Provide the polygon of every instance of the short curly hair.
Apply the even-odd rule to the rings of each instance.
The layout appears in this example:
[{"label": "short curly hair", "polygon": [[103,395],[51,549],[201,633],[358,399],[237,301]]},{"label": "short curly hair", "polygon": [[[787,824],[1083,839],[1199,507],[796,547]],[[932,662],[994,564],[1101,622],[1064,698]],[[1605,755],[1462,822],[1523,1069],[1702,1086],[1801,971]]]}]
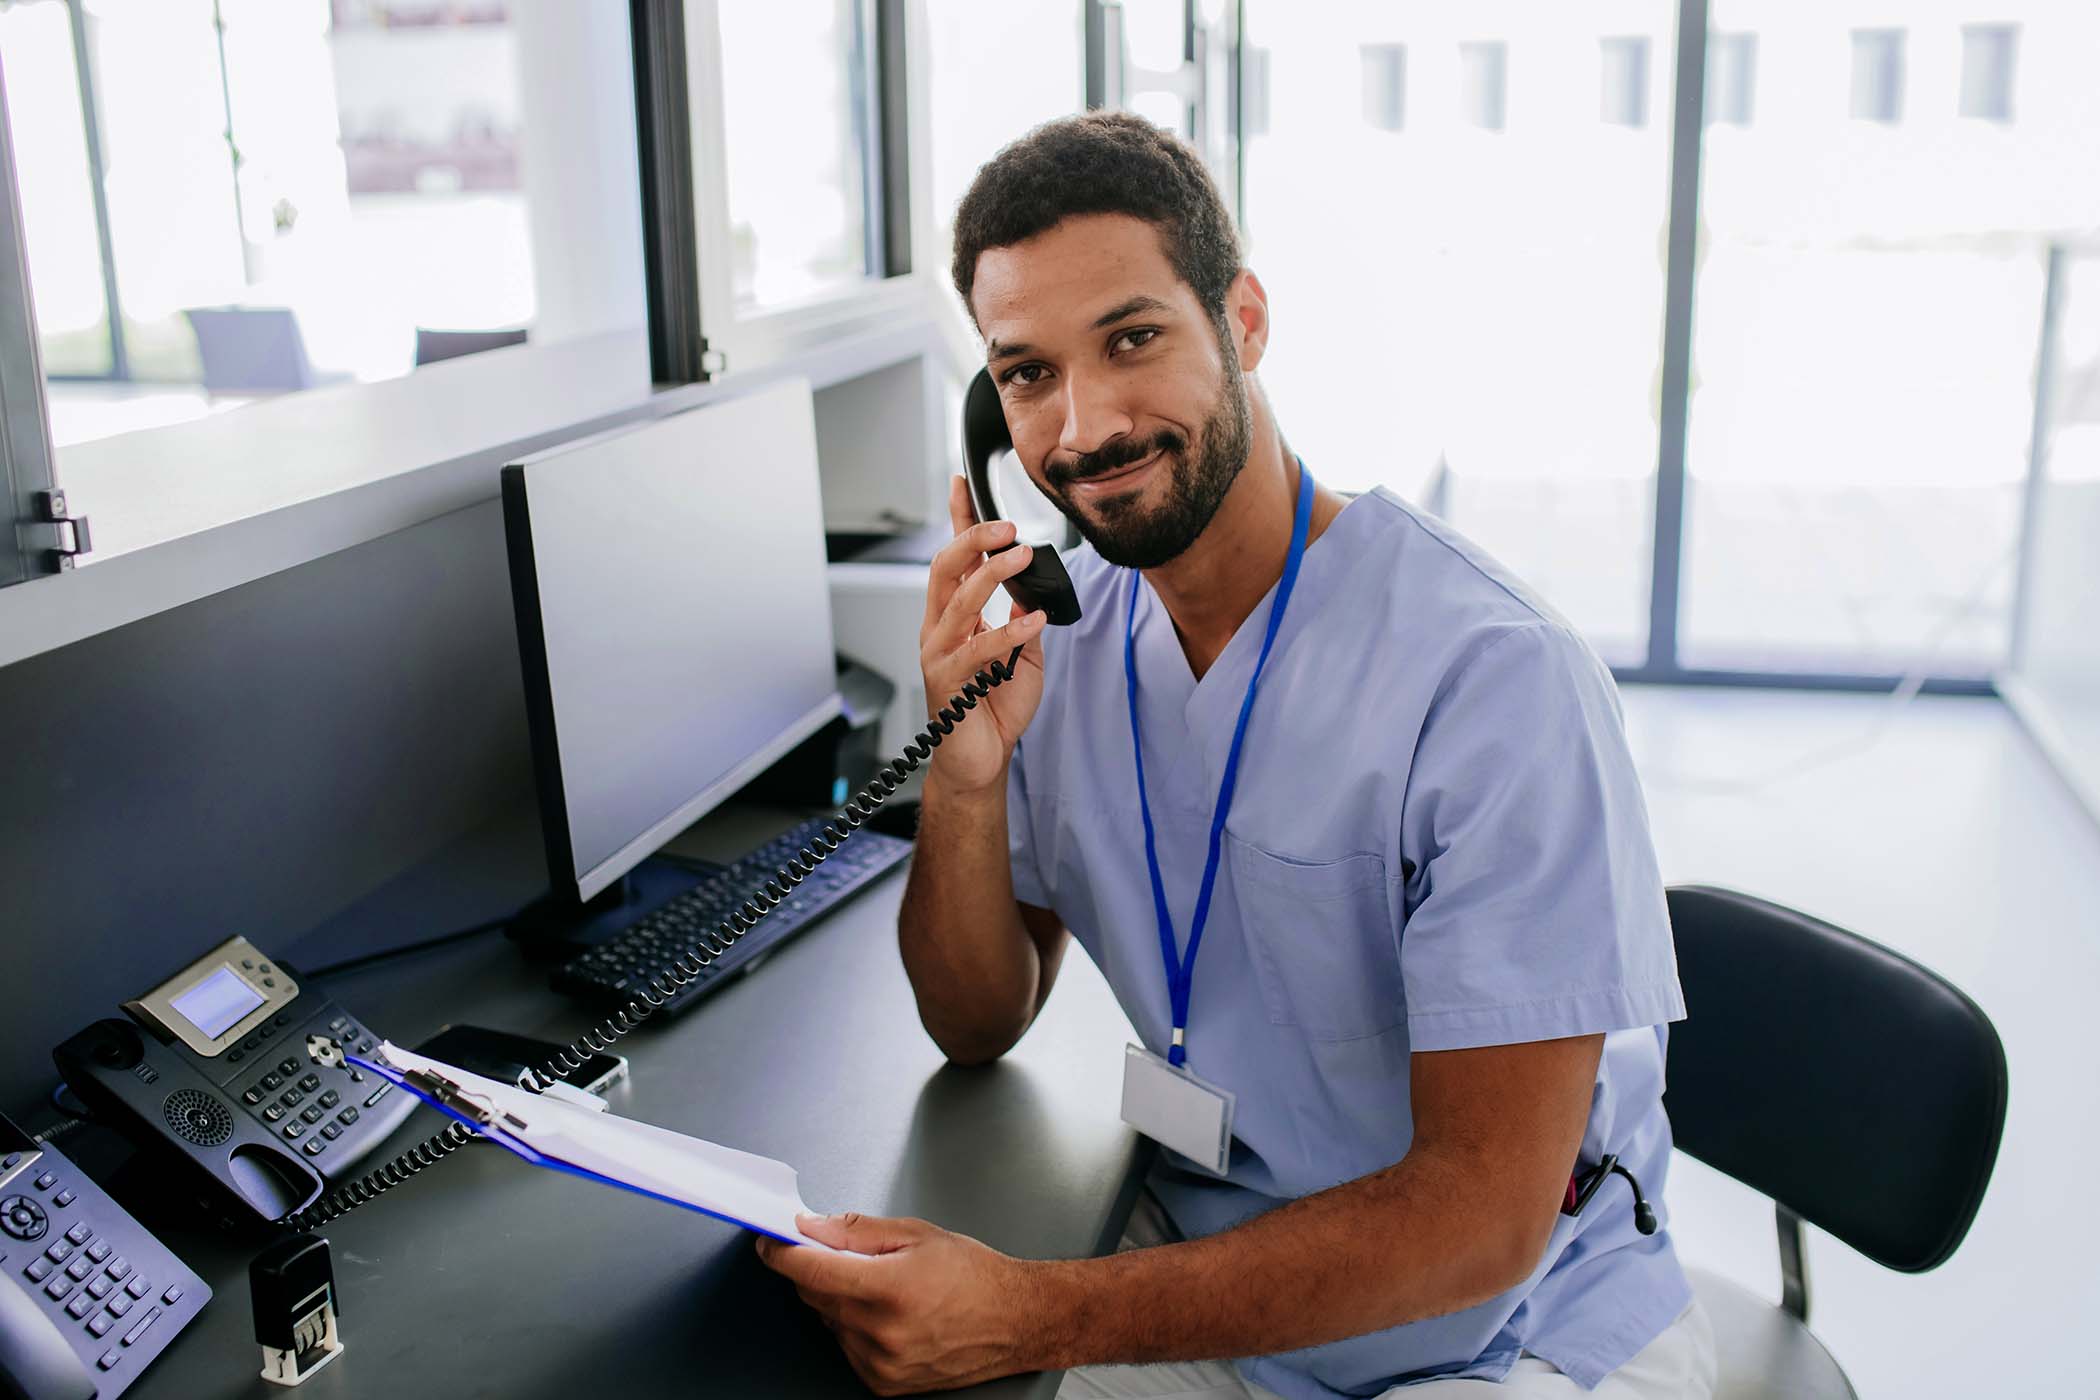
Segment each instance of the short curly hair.
[{"label": "short curly hair", "polygon": [[1224,324],[1226,296],[1241,267],[1241,248],[1233,221],[1208,170],[1187,142],[1141,117],[1126,112],[1092,111],[1042,124],[998,152],[978,173],[958,206],[954,224],[953,283],[975,321],[971,295],[979,256],[987,250],[1009,246],[1046,232],[1066,217],[1103,213],[1126,214],[1158,227],[1166,257],[1216,324]]}]

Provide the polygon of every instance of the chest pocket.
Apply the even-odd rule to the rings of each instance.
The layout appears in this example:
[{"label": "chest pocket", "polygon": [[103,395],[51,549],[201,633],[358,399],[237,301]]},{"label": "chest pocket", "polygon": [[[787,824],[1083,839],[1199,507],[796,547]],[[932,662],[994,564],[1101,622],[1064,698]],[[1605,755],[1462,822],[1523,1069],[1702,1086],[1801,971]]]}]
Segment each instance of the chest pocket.
[{"label": "chest pocket", "polygon": [[1309,863],[1274,855],[1226,833],[1228,868],[1253,964],[1271,1023],[1302,1028],[1314,1040],[1343,1041],[1375,1035],[1405,1023],[1405,1004],[1384,863],[1376,854],[1357,854],[1332,862]]}]

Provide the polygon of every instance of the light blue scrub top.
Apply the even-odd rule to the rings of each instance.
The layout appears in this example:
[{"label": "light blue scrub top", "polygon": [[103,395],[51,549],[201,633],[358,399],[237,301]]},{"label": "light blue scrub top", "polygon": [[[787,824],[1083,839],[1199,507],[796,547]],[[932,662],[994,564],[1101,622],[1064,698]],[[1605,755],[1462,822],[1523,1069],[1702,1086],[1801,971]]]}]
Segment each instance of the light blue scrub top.
[{"label": "light blue scrub top", "polygon": [[[1658,868],[1610,674],[1565,622],[1477,547],[1382,489],[1354,499],[1311,546],[1254,706],[1193,991],[1188,1067],[1238,1094],[1232,1167],[1223,1183],[1167,1152],[1152,1185],[1185,1235],[1212,1234],[1281,1203],[1384,1169],[1410,1149],[1409,1054],[1607,1032],[1580,1155],[1586,1165],[1610,1151],[1638,1176],[1665,1229],[1640,1237],[1624,1179],[1611,1178],[1577,1220],[1560,1216],[1538,1270],[1519,1287],[1467,1310],[1328,1345],[1239,1363],[1246,1377],[1294,1400],[1373,1394],[1403,1378],[1458,1375],[1499,1380],[1526,1349],[1590,1388],[1665,1329],[1690,1301],[1662,1205],[1671,1135],[1661,1104],[1666,1024],[1685,1015]],[[1270,607],[1258,605],[1199,684],[1150,585],[1084,547],[1067,558],[1085,618],[1045,634],[1045,698],[1016,750],[1009,779],[1011,866],[1018,900],[1055,910],[1103,972],[1146,1046],[1164,1055],[1170,1035],[1168,994],[1144,853],[1122,661],[1127,589],[1139,587],[1135,640],[1145,764],[1164,884],[1179,936],[1186,940],[1223,764]],[[1394,1269],[1435,1269],[1401,1248]]]}]

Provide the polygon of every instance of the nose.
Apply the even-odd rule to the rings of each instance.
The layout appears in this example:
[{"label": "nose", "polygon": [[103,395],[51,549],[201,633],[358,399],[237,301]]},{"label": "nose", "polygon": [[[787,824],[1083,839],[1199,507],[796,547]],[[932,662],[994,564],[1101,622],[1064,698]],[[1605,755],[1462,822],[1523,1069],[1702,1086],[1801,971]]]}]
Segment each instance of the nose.
[{"label": "nose", "polygon": [[1064,416],[1059,443],[1060,450],[1074,456],[1082,456],[1097,451],[1107,443],[1132,431],[1134,424],[1105,376],[1073,373],[1066,377],[1064,395]]}]

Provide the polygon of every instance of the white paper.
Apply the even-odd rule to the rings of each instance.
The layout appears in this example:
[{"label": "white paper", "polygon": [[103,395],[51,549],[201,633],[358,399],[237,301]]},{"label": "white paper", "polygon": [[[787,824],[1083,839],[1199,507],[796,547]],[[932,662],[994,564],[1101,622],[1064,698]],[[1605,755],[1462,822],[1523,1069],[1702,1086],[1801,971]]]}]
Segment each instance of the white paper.
[{"label": "white paper", "polygon": [[433,1072],[485,1101],[498,1115],[501,1128],[549,1158],[796,1243],[827,1251],[831,1248],[806,1236],[795,1225],[795,1215],[809,1210],[800,1197],[796,1170],[787,1164],[605,1112],[596,1112],[505,1084],[383,1042],[378,1056],[397,1069]]}]

